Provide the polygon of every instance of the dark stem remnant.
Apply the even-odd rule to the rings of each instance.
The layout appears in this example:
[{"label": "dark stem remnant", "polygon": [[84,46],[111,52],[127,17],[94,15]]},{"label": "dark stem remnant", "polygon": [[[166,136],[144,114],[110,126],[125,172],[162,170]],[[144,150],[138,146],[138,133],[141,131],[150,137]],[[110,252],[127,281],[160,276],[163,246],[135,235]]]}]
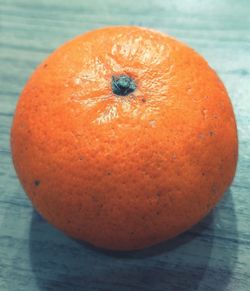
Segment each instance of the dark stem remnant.
[{"label": "dark stem remnant", "polygon": [[112,84],[112,90],[114,94],[121,96],[126,96],[135,91],[136,87],[136,85],[133,79],[130,77],[126,75],[119,75],[117,76],[112,76],[112,81],[111,86]]},{"label": "dark stem remnant", "polygon": [[40,180],[34,180],[34,182],[35,186],[39,186],[40,184]]}]

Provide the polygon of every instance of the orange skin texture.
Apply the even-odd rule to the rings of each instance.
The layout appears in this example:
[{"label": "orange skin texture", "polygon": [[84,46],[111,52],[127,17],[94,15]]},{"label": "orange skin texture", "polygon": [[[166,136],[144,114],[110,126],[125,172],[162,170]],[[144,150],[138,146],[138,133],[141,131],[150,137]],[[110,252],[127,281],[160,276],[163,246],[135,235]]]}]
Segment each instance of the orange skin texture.
[{"label": "orange skin texture", "polygon": [[[171,37],[149,29],[127,26],[102,28],[86,33],[65,44],[49,56],[35,71],[27,83],[20,97],[14,118],[11,134],[11,143],[14,166],[22,185],[38,212],[52,224],[72,237],[89,242],[97,247],[119,250],[141,249],[171,238],[188,229],[204,217],[215,205],[229,186],[235,174],[238,149],[236,124],[231,103],[225,88],[215,72],[210,68],[205,60],[192,49]],[[127,96],[117,96],[112,92],[111,83],[112,76],[123,74],[130,76],[136,83],[136,90]]]}]

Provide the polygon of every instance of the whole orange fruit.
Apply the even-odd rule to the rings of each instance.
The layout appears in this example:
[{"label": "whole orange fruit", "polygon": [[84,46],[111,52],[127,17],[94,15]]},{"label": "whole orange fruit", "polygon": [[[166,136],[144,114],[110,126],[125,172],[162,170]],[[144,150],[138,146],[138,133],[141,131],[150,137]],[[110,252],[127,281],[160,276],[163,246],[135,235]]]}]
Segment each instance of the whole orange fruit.
[{"label": "whole orange fruit", "polygon": [[35,71],[25,86],[18,103],[13,123],[11,139],[13,159],[18,176],[34,207],[51,223],[72,237],[87,241],[96,246],[111,249],[127,250],[143,248],[173,237],[194,225],[212,209],[230,184],[234,176],[237,162],[237,133],[234,115],[228,95],[221,81],[205,60],[189,47],[171,37],[145,28],[123,26],[104,28],[86,33],[65,44],[49,56]]}]

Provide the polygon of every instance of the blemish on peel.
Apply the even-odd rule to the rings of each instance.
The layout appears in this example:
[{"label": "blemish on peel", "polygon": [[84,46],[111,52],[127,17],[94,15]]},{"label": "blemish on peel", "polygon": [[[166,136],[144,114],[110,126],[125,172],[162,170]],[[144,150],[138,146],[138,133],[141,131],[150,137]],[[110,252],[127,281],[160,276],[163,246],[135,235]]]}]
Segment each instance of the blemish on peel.
[{"label": "blemish on peel", "polygon": [[40,180],[34,180],[35,187],[36,185],[38,187],[40,184]]},{"label": "blemish on peel", "polygon": [[198,138],[202,140],[203,138],[204,140],[204,134],[202,133],[201,132],[198,136]]},{"label": "blemish on peel", "polygon": [[217,190],[217,189],[216,185],[212,185],[211,190],[213,194],[216,194]]},{"label": "blemish on peel", "polygon": [[171,157],[171,160],[176,160],[176,153],[173,153]]}]

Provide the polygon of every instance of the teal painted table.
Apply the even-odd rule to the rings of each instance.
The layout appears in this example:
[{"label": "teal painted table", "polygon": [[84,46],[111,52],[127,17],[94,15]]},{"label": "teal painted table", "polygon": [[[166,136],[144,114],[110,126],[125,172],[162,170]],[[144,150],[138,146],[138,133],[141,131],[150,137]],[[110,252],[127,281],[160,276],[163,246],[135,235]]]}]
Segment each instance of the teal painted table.
[{"label": "teal painted table", "polygon": [[[0,0],[1,27],[0,36],[1,44],[0,57],[1,61],[0,112],[0,285],[0,291],[75,290],[116,290],[157,291],[180,290],[250,290],[250,181],[250,54],[250,21],[249,17],[250,1],[213,1],[167,1],[163,0],[149,1],[117,1],[113,0],[103,1],[62,1]],[[202,54],[216,70],[224,82],[232,99],[238,123],[240,146],[238,170],[233,184],[215,210],[197,226],[170,242],[142,251],[126,253],[103,252],[68,238],[48,224],[33,210],[18,181],[11,162],[9,143],[9,132],[16,103],[20,92],[30,74],[41,60],[59,45],[79,34],[98,27],[117,24],[130,24],[147,26],[169,33],[186,42]]]}]

